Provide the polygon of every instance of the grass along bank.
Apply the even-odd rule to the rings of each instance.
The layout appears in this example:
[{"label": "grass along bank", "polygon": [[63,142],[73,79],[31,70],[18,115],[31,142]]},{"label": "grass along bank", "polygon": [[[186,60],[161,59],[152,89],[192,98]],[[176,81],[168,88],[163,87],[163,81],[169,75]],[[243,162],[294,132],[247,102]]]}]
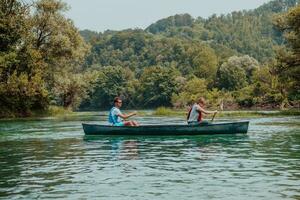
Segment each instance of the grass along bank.
[{"label": "grass along bank", "polygon": [[[237,111],[219,111],[217,115],[219,117],[265,117],[284,116],[300,116],[300,110],[282,110],[284,111],[277,110],[265,111],[249,110],[245,111],[241,110]],[[186,116],[188,111],[183,109],[174,109],[163,107],[158,107],[153,113],[153,115],[158,116]]]}]

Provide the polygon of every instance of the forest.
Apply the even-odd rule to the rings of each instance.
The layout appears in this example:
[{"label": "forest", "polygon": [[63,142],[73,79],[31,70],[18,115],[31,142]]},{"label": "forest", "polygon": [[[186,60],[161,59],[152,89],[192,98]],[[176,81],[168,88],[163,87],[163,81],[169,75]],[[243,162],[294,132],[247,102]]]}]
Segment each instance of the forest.
[{"label": "forest", "polygon": [[108,30],[103,32],[97,32],[90,30],[79,30],[72,21],[64,16],[69,6],[61,0],[39,0],[29,4],[19,0],[2,0],[0,7],[0,117],[27,117],[37,112],[45,113],[54,107],[60,107],[69,110],[104,110],[110,107],[115,96],[120,96],[124,101],[126,108],[155,108],[161,106],[179,108],[184,108],[203,95],[208,101],[209,106],[217,106],[222,101],[225,109],[280,109],[299,108],[300,100],[300,7],[299,0],[273,0],[253,10],[237,11],[224,15],[213,15],[206,19],[201,17],[195,18],[188,14],[179,14],[162,19],[150,25],[145,29],[130,29],[119,31]]}]

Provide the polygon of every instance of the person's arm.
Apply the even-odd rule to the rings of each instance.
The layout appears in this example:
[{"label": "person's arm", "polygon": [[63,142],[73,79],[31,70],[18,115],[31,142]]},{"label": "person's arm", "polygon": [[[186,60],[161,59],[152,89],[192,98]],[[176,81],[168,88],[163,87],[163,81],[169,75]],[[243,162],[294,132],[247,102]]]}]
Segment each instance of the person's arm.
[{"label": "person's arm", "polygon": [[205,114],[214,114],[218,112],[217,110],[213,111],[208,111],[204,109],[200,106],[196,109],[200,112],[201,112]]},{"label": "person's arm", "polygon": [[123,113],[118,114],[118,116],[125,120],[126,119],[127,119],[137,114],[136,110],[135,112],[134,112],[127,114],[121,114]]}]

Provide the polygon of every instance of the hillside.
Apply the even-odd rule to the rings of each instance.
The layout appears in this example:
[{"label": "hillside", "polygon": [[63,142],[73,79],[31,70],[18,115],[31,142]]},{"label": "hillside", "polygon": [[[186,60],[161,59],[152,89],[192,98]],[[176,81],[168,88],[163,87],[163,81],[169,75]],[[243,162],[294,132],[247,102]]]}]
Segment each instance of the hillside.
[{"label": "hillside", "polygon": [[[273,27],[273,15],[286,11],[291,7],[295,6],[300,0],[275,0],[261,6],[256,9],[247,11],[236,11],[226,15],[217,16],[213,15],[207,19],[200,18],[194,19],[188,14],[175,15],[158,21],[152,24],[144,30],[107,31],[103,33],[98,33],[87,30],[81,31],[81,35],[88,41],[94,38],[95,45],[92,51],[93,56],[87,59],[87,64],[114,65],[118,64],[128,66],[125,61],[130,61],[131,57],[136,61],[130,64],[137,68],[159,64],[154,59],[158,55],[149,55],[149,52],[157,51],[155,43],[165,43],[166,48],[171,48],[176,49],[176,45],[184,48],[193,44],[204,44],[213,49],[219,58],[219,61],[222,62],[232,55],[248,55],[256,59],[261,62],[266,62],[275,56],[274,51],[274,46],[284,43],[281,33]],[[131,52],[127,49],[126,45],[133,46],[139,45],[140,47]],[[165,58],[169,62],[175,61],[181,63],[187,62],[175,58]],[[175,52],[165,52],[169,50],[165,50],[157,54],[169,57],[165,54],[172,54]],[[110,54],[108,59],[104,56]],[[109,61],[112,56],[114,61]],[[137,51],[138,49],[147,52]],[[101,53],[97,51],[101,49]]]},{"label": "hillside", "polygon": [[[262,66],[271,66],[276,57],[275,46],[285,44],[285,40],[281,31],[276,29],[274,25],[274,17],[285,12],[298,4],[300,0],[274,0],[253,10],[243,11],[236,11],[229,14],[220,16],[214,15],[206,19],[199,17],[195,19],[188,14],[179,14],[162,19],[152,24],[144,30],[140,29],[129,29],[121,31],[107,31],[100,33],[87,30],[81,31],[81,35],[91,44],[91,52],[85,59],[84,70],[94,70],[104,72],[104,86],[95,90],[92,96],[98,96],[90,101],[84,103],[83,107],[93,106],[100,107],[108,104],[108,102],[100,103],[101,99],[110,99],[113,95],[109,93],[125,95],[125,100],[130,98],[134,102],[146,102],[139,106],[147,106],[172,105],[181,105],[186,104],[189,93],[208,94],[206,90],[211,91],[233,91],[229,94],[234,101],[246,107],[264,101],[277,104],[287,98],[280,91],[278,84],[273,82],[259,83],[265,76],[277,80],[272,70]],[[106,77],[108,73],[110,77],[113,69],[126,74],[112,79],[120,80],[118,84]],[[180,94],[180,91],[186,91],[190,89],[182,86],[186,84],[197,85],[203,85],[204,88]],[[158,79],[161,74],[168,74],[169,78]],[[213,98],[225,94],[219,93],[213,94],[208,98]],[[105,91],[104,87],[112,87],[114,91]],[[164,80],[172,80],[176,82],[168,82],[164,84]],[[258,86],[252,83],[259,81]],[[137,103],[133,106],[140,105]],[[269,88],[275,86],[277,88]]]},{"label": "hillside", "polygon": [[206,19],[201,18],[193,19],[189,14],[177,15],[160,20],[146,28],[146,31],[155,34],[159,34],[168,37],[181,37],[193,40],[197,40],[209,43],[211,46],[222,45],[236,51],[241,54],[246,54],[251,56],[260,61],[267,61],[269,58],[274,57],[273,45],[278,45],[284,43],[281,33],[273,27],[273,19],[274,15],[284,12],[299,3],[299,0],[275,0],[261,6],[256,9],[247,11],[238,11],[225,15],[218,16],[214,15]]}]

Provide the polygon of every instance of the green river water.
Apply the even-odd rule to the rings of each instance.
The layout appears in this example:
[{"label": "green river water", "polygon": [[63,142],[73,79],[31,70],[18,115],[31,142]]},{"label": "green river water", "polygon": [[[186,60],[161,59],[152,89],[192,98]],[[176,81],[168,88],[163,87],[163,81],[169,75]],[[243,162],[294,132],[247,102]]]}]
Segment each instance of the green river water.
[{"label": "green river water", "polygon": [[[81,126],[82,122],[105,124],[107,118],[104,113],[80,113],[76,117],[31,119],[23,120],[0,120],[0,199],[118,199],[122,200],[147,199],[171,200],[228,199],[273,199],[300,199],[300,117],[282,117],[242,118],[251,121],[248,135],[226,135],[220,136],[214,135],[191,137],[187,136],[177,137],[85,137]],[[134,118],[143,124],[158,124],[167,123],[179,124],[184,123],[183,118],[156,117],[150,115]]]}]

